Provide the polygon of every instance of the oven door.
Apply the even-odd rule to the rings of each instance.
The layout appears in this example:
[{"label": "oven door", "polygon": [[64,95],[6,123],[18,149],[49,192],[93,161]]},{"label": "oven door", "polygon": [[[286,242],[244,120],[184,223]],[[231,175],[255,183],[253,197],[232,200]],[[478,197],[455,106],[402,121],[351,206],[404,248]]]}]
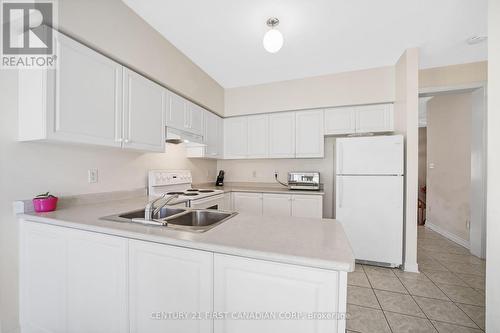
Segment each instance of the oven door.
[{"label": "oven door", "polygon": [[219,194],[215,195],[199,199],[190,201],[190,206],[191,208],[200,209],[210,209],[221,210],[223,206],[224,202],[224,194]]}]

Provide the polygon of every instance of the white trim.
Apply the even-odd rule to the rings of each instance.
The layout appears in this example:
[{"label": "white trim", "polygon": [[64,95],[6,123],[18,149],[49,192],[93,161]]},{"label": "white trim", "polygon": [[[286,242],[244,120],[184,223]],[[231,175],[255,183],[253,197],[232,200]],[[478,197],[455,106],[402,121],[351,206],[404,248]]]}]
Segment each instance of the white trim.
[{"label": "white trim", "polygon": [[470,245],[469,241],[461,238],[453,234],[439,226],[436,225],[428,222],[427,220],[425,223],[425,227],[430,229],[436,232],[446,238],[468,249],[470,249]]},{"label": "white trim", "polygon": [[478,82],[463,84],[447,86],[433,86],[421,88],[419,90],[419,95],[422,94],[440,93],[445,92],[450,92],[464,90],[483,88],[486,88],[486,81],[478,81]]},{"label": "white trim", "polygon": [[419,263],[410,264],[406,264],[406,262],[403,266],[403,270],[406,272],[419,273],[418,264]]}]

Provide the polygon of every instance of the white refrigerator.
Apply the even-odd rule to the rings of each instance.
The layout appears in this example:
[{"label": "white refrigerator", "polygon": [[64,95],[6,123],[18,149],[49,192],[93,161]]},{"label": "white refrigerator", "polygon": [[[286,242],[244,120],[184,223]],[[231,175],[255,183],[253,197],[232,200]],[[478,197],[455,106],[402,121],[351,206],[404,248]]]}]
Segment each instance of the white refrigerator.
[{"label": "white refrigerator", "polygon": [[359,137],[340,138],[336,140],[336,218],[343,226],[352,247],[356,260],[386,266],[396,267],[402,264],[403,250],[404,192],[404,138],[400,135]]}]

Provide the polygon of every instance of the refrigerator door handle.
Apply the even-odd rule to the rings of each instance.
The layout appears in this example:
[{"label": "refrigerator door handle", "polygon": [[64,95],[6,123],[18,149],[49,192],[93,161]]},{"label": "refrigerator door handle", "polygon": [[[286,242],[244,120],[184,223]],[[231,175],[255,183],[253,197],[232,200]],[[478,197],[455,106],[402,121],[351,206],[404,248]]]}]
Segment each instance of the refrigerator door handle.
[{"label": "refrigerator door handle", "polygon": [[342,142],[339,142],[338,145],[338,160],[339,170],[337,170],[338,175],[343,173],[343,151]]},{"label": "refrigerator door handle", "polygon": [[339,208],[342,208],[343,198],[343,177],[338,177],[339,190],[338,197]]}]

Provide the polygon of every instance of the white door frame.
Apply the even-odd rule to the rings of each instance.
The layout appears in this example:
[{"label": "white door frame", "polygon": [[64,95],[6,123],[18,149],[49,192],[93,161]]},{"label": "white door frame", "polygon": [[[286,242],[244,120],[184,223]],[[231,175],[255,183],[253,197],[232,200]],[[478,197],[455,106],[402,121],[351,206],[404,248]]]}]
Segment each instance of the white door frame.
[{"label": "white door frame", "polygon": [[472,122],[471,163],[471,182],[470,205],[470,225],[469,248],[472,254],[484,259],[486,255],[486,189],[487,175],[486,171],[487,127],[487,82],[479,82],[477,83],[452,86],[448,86],[430,87],[419,89],[419,96],[424,96],[465,92],[472,92],[473,96],[473,111],[480,117],[474,117]]}]

